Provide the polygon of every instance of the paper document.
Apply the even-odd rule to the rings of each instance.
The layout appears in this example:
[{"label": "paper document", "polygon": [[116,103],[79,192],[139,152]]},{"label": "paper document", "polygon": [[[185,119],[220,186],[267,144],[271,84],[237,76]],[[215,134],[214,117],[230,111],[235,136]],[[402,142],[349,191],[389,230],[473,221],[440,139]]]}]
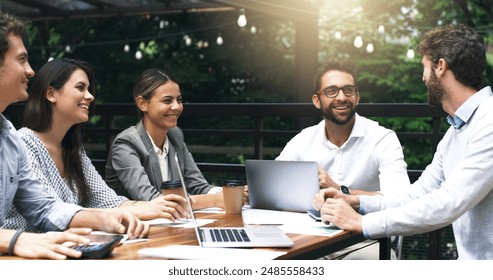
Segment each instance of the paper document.
[{"label": "paper document", "polygon": [[[152,226],[162,226],[175,227],[192,228],[194,227],[193,223],[191,219],[181,219],[174,222],[168,219],[164,218],[158,218],[152,220],[146,221]],[[197,219],[197,222],[198,226],[202,226],[217,221],[214,219]]]},{"label": "paper document", "polygon": [[[120,244],[126,244],[142,242],[149,240],[148,238],[144,238],[128,239],[128,235],[126,234],[118,234],[119,235],[123,235],[123,237],[120,241]],[[100,235],[115,235],[117,234],[101,231],[92,231],[91,234]]]},{"label": "paper document", "polygon": [[193,211],[196,213],[214,213],[223,214],[225,213],[224,209],[223,209],[219,207],[209,207],[211,208],[207,208],[196,210]]},{"label": "paper document", "polygon": [[263,249],[250,249],[228,248],[207,248],[194,245],[171,245],[169,246],[154,248],[147,248],[141,249],[137,252],[140,256],[158,258],[189,260],[215,260],[213,261],[221,260],[225,261],[238,260],[245,261],[250,260],[254,261],[263,260],[271,260],[287,253],[286,252]]},{"label": "paper document", "polygon": [[289,233],[309,235],[328,236],[332,236],[344,231],[332,225],[328,225],[321,222],[317,222],[313,221],[313,222],[309,224],[299,225],[298,226],[291,224],[286,224],[279,227],[286,233]]},{"label": "paper document", "polygon": [[243,209],[242,214],[244,224],[260,224],[277,225],[292,224],[309,223],[313,221],[313,219],[309,217],[307,213],[302,213],[283,211],[268,210],[258,209]]},{"label": "paper document", "polygon": [[330,224],[326,224],[322,222],[317,222],[306,213],[289,212],[285,211],[280,211],[257,209],[247,209],[242,211],[243,220],[245,224],[275,224],[279,225],[283,232],[288,233],[325,236],[332,236],[341,232],[342,230]]}]

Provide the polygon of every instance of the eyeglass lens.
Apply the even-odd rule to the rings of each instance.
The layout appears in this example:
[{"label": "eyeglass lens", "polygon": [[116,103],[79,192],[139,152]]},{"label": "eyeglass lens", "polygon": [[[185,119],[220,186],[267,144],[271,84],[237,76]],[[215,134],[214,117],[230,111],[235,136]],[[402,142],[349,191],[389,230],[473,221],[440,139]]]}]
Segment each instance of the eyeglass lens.
[{"label": "eyeglass lens", "polygon": [[348,96],[353,96],[357,91],[357,87],[349,85],[342,87],[330,86],[323,89],[323,92],[329,97],[336,97],[341,89],[345,95]]}]

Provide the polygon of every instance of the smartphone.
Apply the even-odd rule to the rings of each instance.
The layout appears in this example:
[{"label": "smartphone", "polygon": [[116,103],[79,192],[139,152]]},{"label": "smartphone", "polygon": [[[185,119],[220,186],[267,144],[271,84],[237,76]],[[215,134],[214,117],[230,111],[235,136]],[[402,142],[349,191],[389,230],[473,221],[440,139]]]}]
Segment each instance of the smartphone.
[{"label": "smartphone", "polygon": [[310,210],[307,210],[308,215],[317,221],[322,221],[320,212],[318,210],[312,209],[308,209]]},{"label": "smartphone", "polygon": [[92,241],[87,245],[78,245],[74,247],[74,249],[82,252],[81,258],[90,259],[94,259],[103,258],[109,256],[115,247],[119,245],[124,236],[122,235],[90,234],[85,236]]}]

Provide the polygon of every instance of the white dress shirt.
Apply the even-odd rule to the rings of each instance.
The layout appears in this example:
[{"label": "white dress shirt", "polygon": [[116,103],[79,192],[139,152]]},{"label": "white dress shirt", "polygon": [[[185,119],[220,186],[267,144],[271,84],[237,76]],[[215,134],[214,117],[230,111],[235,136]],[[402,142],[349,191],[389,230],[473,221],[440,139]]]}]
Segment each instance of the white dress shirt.
[{"label": "white dress shirt", "polygon": [[[163,182],[169,180],[168,161],[169,143],[168,138],[166,138],[162,148],[160,148],[156,146],[148,132],[147,132],[155,151],[158,158],[161,174],[162,174]],[[210,194],[214,194],[219,192],[223,190],[222,189],[221,187],[214,186],[206,193]]]},{"label": "white dress shirt", "polygon": [[169,143],[167,138],[166,138],[162,148],[158,147],[157,147],[148,132],[147,133],[148,135],[151,140],[151,142],[158,158],[160,169],[162,176],[162,181],[168,181],[168,163],[167,159],[169,148]]},{"label": "white dress shirt", "polygon": [[345,185],[352,189],[357,189],[367,191],[381,191],[385,194],[399,188],[409,187],[409,180],[404,159],[402,148],[395,132],[381,126],[377,122],[355,114],[355,123],[348,140],[340,147],[333,144],[326,137],[324,120],[318,124],[304,129],[289,141],[276,160],[307,161],[316,161],[321,168],[327,171],[333,180],[340,185]]}]

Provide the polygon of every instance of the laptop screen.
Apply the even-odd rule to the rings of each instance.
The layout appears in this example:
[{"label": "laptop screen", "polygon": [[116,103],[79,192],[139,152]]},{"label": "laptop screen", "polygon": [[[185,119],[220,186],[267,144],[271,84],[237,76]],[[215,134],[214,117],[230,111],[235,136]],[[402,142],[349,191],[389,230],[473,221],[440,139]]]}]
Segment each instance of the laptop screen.
[{"label": "laptop screen", "polygon": [[175,161],[177,165],[177,168],[182,187],[184,190],[186,201],[187,206],[189,214],[189,217],[192,221],[193,225],[199,245],[200,246],[202,246],[202,237],[199,231],[198,225],[195,217],[193,209],[188,191],[180,168],[178,158],[176,152],[175,154]]}]

